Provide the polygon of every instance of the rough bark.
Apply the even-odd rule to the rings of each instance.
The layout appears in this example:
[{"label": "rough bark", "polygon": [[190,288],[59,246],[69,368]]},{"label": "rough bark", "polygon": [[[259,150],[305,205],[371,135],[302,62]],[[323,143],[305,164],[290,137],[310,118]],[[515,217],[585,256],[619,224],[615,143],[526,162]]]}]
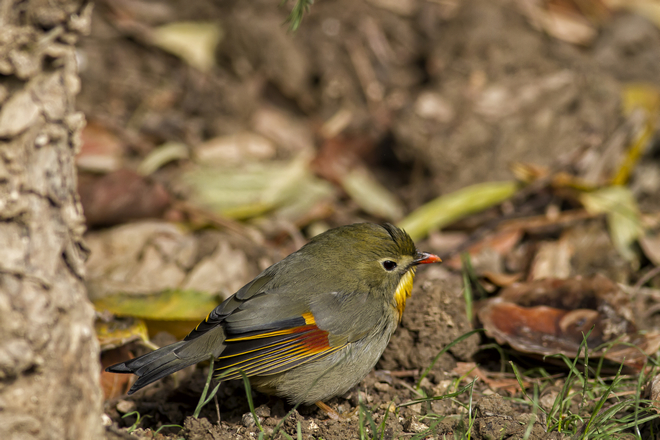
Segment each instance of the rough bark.
[{"label": "rough bark", "polygon": [[99,384],[98,346],[93,329],[93,310],[87,298],[82,279],[86,252],[82,242],[84,225],[81,208],[76,193],[75,155],[85,117],[74,109],[74,98],[79,89],[74,45],[79,35],[89,28],[91,7],[85,0],[0,0],[0,439],[92,439],[101,437],[101,394]]}]

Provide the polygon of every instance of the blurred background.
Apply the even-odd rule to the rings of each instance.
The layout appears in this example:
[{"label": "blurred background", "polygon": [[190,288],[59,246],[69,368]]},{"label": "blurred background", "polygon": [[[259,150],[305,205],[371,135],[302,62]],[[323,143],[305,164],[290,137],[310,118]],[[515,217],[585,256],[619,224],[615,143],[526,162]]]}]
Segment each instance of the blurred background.
[{"label": "blurred background", "polygon": [[[184,336],[209,310],[271,264],[330,227],[361,221],[390,222],[404,227],[424,250],[441,254],[446,264],[421,275],[400,329],[378,368],[417,378],[442,347],[470,329],[491,323],[489,336],[529,353],[547,354],[528,341],[513,341],[496,331],[493,315],[477,317],[471,301],[500,294],[502,288],[566,279],[566,291],[593,291],[593,304],[616,304],[617,312],[640,328],[657,330],[660,294],[660,147],[657,136],[660,97],[660,3],[654,0],[327,0],[315,2],[294,33],[286,20],[299,3],[273,0],[97,0],[91,34],[80,43],[77,54],[83,88],[76,102],[88,120],[77,159],[79,190],[89,229],[86,240],[91,252],[87,267],[87,288],[98,310],[97,328],[106,365],[132,356],[151,335],[158,345]],[[447,372],[475,359],[484,340],[474,335],[435,364],[429,387],[440,387]],[[136,407],[133,401],[116,410],[116,400],[129,387],[128,376],[104,375],[104,390],[116,417]],[[379,385],[376,402],[405,400],[406,389],[370,376]],[[603,295],[623,285],[637,289],[622,302]],[[465,272],[481,292],[465,300]],[[557,352],[575,351],[581,340],[566,342],[559,337]],[[561,309],[589,309],[578,300],[570,305],[546,304]],[[162,409],[156,419],[170,422],[177,417]],[[225,395],[229,410],[246,411]],[[640,341],[655,352],[657,340]],[[639,369],[645,360],[638,358],[628,366]],[[571,284],[587,278],[587,286]]]}]

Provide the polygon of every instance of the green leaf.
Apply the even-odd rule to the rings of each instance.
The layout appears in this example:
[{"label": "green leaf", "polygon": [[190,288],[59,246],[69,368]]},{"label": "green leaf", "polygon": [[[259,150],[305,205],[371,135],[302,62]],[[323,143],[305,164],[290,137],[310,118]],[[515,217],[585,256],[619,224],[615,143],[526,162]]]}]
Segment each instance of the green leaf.
[{"label": "green leaf", "polygon": [[441,196],[420,207],[398,223],[399,227],[407,231],[410,236],[415,240],[421,239],[432,230],[441,228],[471,214],[479,212],[503,202],[515,194],[519,187],[519,183],[515,181],[505,181],[503,182],[491,182],[473,185],[449,194]]},{"label": "green leaf", "polygon": [[602,213],[606,214],[610,236],[614,246],[617,250],[627,261],[634,261],[637,257],[632,245],[645,233],[641,222],[639,209],[632,193],[628,188],[621,186],[610,186],[591,192],[581,193],[580,200],[587,211],[594,214]]}]

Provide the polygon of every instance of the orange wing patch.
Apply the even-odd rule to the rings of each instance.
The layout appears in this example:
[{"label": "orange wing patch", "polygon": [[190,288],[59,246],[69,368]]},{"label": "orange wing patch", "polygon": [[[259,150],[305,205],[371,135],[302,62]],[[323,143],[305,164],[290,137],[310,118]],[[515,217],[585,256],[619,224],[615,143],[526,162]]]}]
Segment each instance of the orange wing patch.
[{"label": "orange wing patch", "polygon": [[314,316],[310,313],[306,313],[301,317],[304,319],[305,325],[247,336],[230,338],[225,340],[227,347],[223,353],[218,359],[219,365],[215,370],[221,373],[228,372],[221,380],[237,379],[241,377],[240,369],[248,376],[259,375],[270,375],[285,371],[303,363],[326,356],[344,346],[330,347],[328,332],[320,329],[316,326]]}]

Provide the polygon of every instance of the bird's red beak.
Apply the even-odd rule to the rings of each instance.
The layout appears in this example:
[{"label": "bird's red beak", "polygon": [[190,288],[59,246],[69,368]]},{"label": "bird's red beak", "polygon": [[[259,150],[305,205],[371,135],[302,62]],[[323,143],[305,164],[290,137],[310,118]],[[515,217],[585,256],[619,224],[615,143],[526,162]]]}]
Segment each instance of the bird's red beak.
[{"label": "bird's red beak", "polygon": [[442,262],[442,260],[436,255],[428,253],[422,252],[418,252],[417,257],[414,261],[413,263],[417,265],[420,264],[429,264],[438,262]]}]

